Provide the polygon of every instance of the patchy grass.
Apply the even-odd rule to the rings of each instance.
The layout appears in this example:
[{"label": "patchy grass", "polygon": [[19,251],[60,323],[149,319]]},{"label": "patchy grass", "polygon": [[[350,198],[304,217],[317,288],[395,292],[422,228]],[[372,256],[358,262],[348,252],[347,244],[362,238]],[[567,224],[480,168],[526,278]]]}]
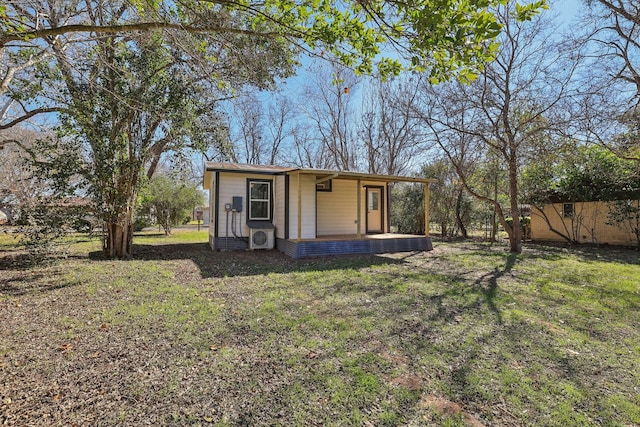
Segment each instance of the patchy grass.
[{"label": "patchy grass", "polygon": [[640,426],[640,264],[637,251],[528,245],[520,256],[507,253],[504,248],[474,243],[438,244],[428,253],[292,260],[274,251],[225,253],[208,251],[206,231],[176,231],[170,238],[150,232],[136,236],[133,261],[104,260],[98,255],[99,242],[78,238],[72,258],[44,267],[19,266],[20,249],[0,239],[0,321],[0,423],[11,425],[271,425],[384,426],[417,425],[468,426],[540,425],[545,426]]}]

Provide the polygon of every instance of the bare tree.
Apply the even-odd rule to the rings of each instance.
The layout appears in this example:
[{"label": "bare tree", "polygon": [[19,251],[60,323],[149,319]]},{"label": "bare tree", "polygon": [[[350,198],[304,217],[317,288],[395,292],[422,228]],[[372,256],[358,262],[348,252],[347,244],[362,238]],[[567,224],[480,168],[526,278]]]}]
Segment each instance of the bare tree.
[{"label": "bare tree", "polygon": [[243,163],[252,164],[259,164],[263,163],[263,136],[264,132],[263,115],[263,108],[261,103],[255,94],[250,94],[237,98],[234,102],[233,108],[237,135],[233,138],[236,142],[235,147],[235,160]]},{"label": "bare tree", "polygon": [[384,82],[378,79],[371,80],[369,85],[363,88],[363,112],[358,134],[364,145],[369,173],[399,175],[406,172],[415,165],[414,158],[419,151],[427,149],[422,143],[424,139],[422,122],[414,116],[413,111],[419,95],[419,74]]},{"label": "bare tree", "polygon": [[591,39],[602,49],[598,51],[598,58],[606,59],[603,63],[607,68],[609,77],[624,82],[632,87],[635,93],[631,93],[636,105],[640,100],[640,61],[638,56],[640,52],[640,5],[637,1],[625,0],[587,0],[587,4],[590,8],[588,18],[594,23],[593,32]]},{"label": "bare tree", "polygon": [[[549,135],[557,128],[565,128],[566,122],[564,103],[572,95],[571,78],[576,66],[550,27],[551,22],[544,14],[522,23],[515,19],[515,2],[509,2],[496,12],[503,27],[500,50],[495,61],[487,65],[477,80],[469,86],[453,83],[438,87],[424,86],[425,97],[420,115],[431,130],[433,138],[452,162],[465,189],[475,197],[494,206],[498,219],[509,235],[510,251],[518,253],[522,251],[522,235],[519,221],[520,207],[519,175],[522,164],[535,158],[535,146],[549,142]],[[467,167],[485,156],[491,149],[498,153],[502,166],[508,177],[508,203],[482,192],[472,178]],[[506,219],[509,215],[514,219],[510,224]]]},{"label": "bare tree", "polygon": [[640,161],[640,134],[637,123],[640,116],[640,5],[637,1],[621,0],[585,0],[586,6],[579,26],[584,30],[578,33],[586,44],[590,60],[583,69],[583,99],[581,111],[581,130],[589,140],[599,143],[624,158]]},{"label": "bare tree", "polygon": [[312,127],[299,124],[292,131],[292,146],[290,152],[290,157],[289,162],[298,167],[324,169],[329,169],[331,164],[325,146],[319,144],[315,137],[315,132]]},{"label": "bare tree", "polygon": [[329,64],[323,63],[313,69],[313,79],[305,88],[305,110],[308,120],[313,124],[319,139],[318,143],[324,147],[324,152],[328,157],[326,166],[340,170],[358,170],[358,141],[356,135],[356,121],[354,115],[354,96],[358,80],[352,70],[336,64]]},{"label": "bare tree", "polygon": [[0,197],[0,206],[8,208],[14,218],[19,216],[23,207],[34,204],[38,196],[43,193],[44,188],[42,183],[33,174],[28,162],[30,155],[27,151],[35,144],[37,139],[44,136],[37,131],[22,127],[16,126],[9,130],[0,131],[0,142],[4,147],[0,152]]},{"label": "bare tree", "polygon": [[[40,98],[37,103],[20,96],[34,90],[34,85],[33,67],[50,59],[53,55],[49,49],[34,46],[30,55],[25,58],[19,55],[10,54],[6,49],[0,49],[0,130],[11,128],[31,119],[39,114],[57,112],[60,108],[43,103],[44,99]],[[4,144],[0,140],[0,149]]]},{"label": "bare tree", "polygon": [[282,154],[283,149],[287,142],[291,140],[294,132],[297,127],[296,116],[296,109],[293,103],[287,98],[283,96],[276,96],[273,103],[269,103],[267,119],[267,131],[270,143],[269,148],[269,164],[276,164],[281,160],[286,162],[286,155]]},{"label": "bare tree", "polygon": [[254,92],[237,97],[233,103],[233,126],[235,137],[234,160],[250,164],[274,164],[287,161],[286,155],[282,152],[284,147],[293,138],[293,130],[296,126],[295,113],[292,103],[282,96],[272,96],[269,101],[263,101]]}]

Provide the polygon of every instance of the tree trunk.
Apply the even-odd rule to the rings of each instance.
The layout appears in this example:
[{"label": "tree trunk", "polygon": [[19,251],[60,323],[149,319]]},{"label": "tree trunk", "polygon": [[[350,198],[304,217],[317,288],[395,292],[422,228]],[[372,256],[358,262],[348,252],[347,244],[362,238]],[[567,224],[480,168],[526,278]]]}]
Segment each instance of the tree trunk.
[{"label": "tree trunk", "polygon": [[461,212],[462,208],[463,190],[464,189],[460,188],[457,196],[455,213],[457,225],[460,230],[462,237],[466,239],[468,238],[468,233],[466,228],[462,220],[462,214]]},{"label": "tree trunk", "polygon": [[511,227],[506,227],[509,236],[510,248],[510,252],[515,253],[522,253],[522,233],[519,219],[520,217],[520,213],[518,203],[518,188],[517,165],[516,160],[513,155],[509,162],[509,175],[510,197],[511,216],[513,220]]},{"label": "tree trunk", "polygon": [[108,244],[106,250],[107,253],[110,258],[129,259],[132,257],[132,242],[133,228],[132,224],[125,226],[121,224],[107,224],[107,229],[108,233],[107,238]]},{"label": "tree trunk", "polygon": [[[498,231],[498,227],[497,214],[495,206],[493,206],[492,221],[491,237],[491,241],[495,242],[497,238]],[[493,200],[498,200],[498,173],[495,174]]]},{"label": "tree trunk", "polygon": [[132,258],[133,223],[133,210],[131,207],[131,202],[129,202],[129,206],[125,207],[119,221],[106,221],[106,227],[107,231],[106,242],[104,249],[105,254],[111,258],[128,259]]},{"label": "tree trunk", "polygon": [[493,209],[491,220],[491,227],[490,240],[494,242],[496,241],[498,230],[498,224],[497,215],[495,207]]}]

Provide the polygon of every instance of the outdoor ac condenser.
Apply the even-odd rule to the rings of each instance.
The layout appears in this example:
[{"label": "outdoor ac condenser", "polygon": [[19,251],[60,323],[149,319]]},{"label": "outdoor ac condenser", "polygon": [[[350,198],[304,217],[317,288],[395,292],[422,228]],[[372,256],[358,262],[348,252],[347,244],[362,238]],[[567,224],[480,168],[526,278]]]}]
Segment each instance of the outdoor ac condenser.
[{"label": "outdoor ac condenser", "polygon": [[269,229],[251,228],[250,231],[249,247],[251,250],[258,249],[273,249],[274,245],[274,229],[272,228]]}]

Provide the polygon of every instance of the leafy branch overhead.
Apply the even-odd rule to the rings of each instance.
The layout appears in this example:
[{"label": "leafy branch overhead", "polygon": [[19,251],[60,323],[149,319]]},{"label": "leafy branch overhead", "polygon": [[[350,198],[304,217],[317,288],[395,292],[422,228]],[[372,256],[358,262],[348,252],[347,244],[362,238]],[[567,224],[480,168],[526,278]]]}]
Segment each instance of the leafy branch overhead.
[{"label": "leafy branch overhead", "polygon": [[[382,78],[399,73],[404,68],[428,73],[434,81],[449,79],[472,80],[497,53],[496,37],[502,32],[497,11],[506,0],[464,1],[443,0],[373,1],[298,0],[232,1],[218,0],[119,0],[112,2],[80,0],[72,5],[69,0],[34,0],[30,3],[10,2],[0,8],[0,54],[7,56],[31,49],[43,58],[43,69],[23,72],[20,78],[2,84],[12,92],[0,92],[1,96],[21,105],[24,118],[31,107],[58,108],[62,134],[86,152],[83,180],[107,231],[103,249],[112,257],[131,258],[133,223],[142,181],[152,178],[157,165],[167,156],[178,156],[189,148],[205,150],[208,144],[224,145],[224,135],[216,130],[219,120],[208,120],[220,102],[244,86],[265,89],[274,87],[277,80],[292,75],[299,53],[328,57],[360,73],[378,73]],[[25,104],[9,94],[23,93],[33,79],[42,83]],[[545,5],[541,1],[517,9],[523,19]],[[15,69],[25,61],[15,60]],[[3,75],[11,75],[3,64]],[[214,135],[220,136],[220,141],[211,141]]]},{"label": "leafy branch overhead", "polygon": [[[0,49],[16,46],[39,39],[51,41],[56,37],[66,37],[72,34],[108,34],[164,29],[206,34],[215,38],[226,33],[261,38],[283,39],[295,47],[315,55],[331,54],[343,63],[361,73],[372,73],[375,67],[381,76],[396,74],[403,68],[429,72],[435,80],[447,79],[453,76],[463,79],[472,79],[483,63],[493,58],[497,50],[496,38],[502,29],[494,13],[496,7],[505,4],[507,0],[487,0],[471,2],[448,0],[377,0],[363,1],[307,0],[267,0],[263,2],[214,0],[146,1],[132,0],[112,7],[127,10],[119,19],[103,24],[97,24],[87,17],[104,6],[100,3],[92,1],[80,2],[75,13],[62,23],[53,25],[49,15],[13,2],[0,6]],[[540,10],[547,7],[544,0],[539,0],[523,5],[517,5],[516,11],[518,20],[528,20]],[[225,16],[236,18],[230,20],[220,19]]]}]

